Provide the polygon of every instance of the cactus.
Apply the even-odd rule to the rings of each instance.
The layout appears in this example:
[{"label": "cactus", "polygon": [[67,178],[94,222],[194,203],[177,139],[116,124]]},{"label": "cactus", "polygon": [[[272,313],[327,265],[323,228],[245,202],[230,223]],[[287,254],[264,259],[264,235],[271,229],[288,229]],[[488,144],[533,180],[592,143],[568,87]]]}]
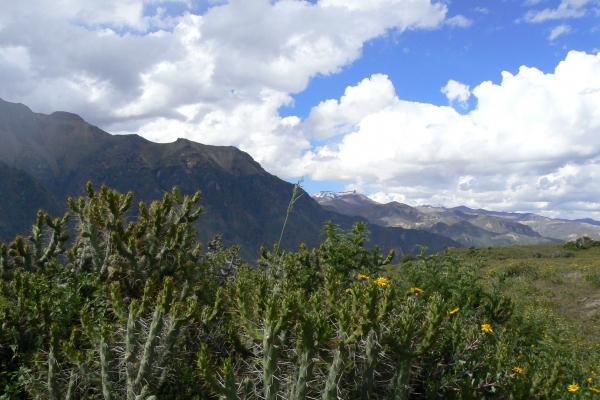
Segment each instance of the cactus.
[{"label": "cactus", "polygon": [[196,241],[196,232],[191,224],[201,215],[202,207],[197,205],[201,196],[199,191],[192,196],[182,196],[177,188],[173,188],[172,193],[165,193],[162,201],[153,201],[149,207],[143,202],[139,203],[140,218],[138,222],[126,224],[125,216],[132,204],[133,196],[131,192],[124,195],[103,185],[99,193],[95,192],[90,182],[87,188],[87,197],[75,199],[70,198],[68,202],[73,213],[77,216],[78,224],[77,228],[81,233],[75,245],[67,254],[72,267],[78,270],[85,270],[90,264],[97,277],[104,281],[119,281],[128,294],[137,297],[142,291],[142,284],[155,273],[161,278],[167,276],[179,276],[191,286],[198,274],[189,269],[196,269],[200,261],[200,246]]},{"label": "cactus", "polygon": [[316,295],[308,301],[309,307],[300,318],[301,322],[300,327],[300,338],[299,349],[297,350],[299,363],[297,376],[291,390],[290,400],[303,400],[307,398],[309,387],[309,382],[313,379],[314,358],[319,346],[323,344],[328,338],[328,332],[324,315],[322,311],[317,309],[319,306]]},{"label": "cactus", "polygon": [[[95,370],[95,363],[90,364],[80,351],[75,350],[75,336],[68,342],[63,343],[63,350],[67,358],[75,367],[72,371],[93,386],[100,384],[104,398],[108,400],[118,397],[114,383],[117,375],[125,376],[125,396],[128,400],[149,399],[166,379],[176,343],[181,334],[183,325],[193,318],[199,307],[192,297],[181,299],[175,291],[172,278],[166,277],[162,288],[155,300],[151,297],[155,287],[154,281],[150,280],[146,283],[146,288],[142,300],[132,299],[128,306],[124,303],[119,284],[115,283],[110,287],[110,302],[112,310],[117,318],[117,325],[114,326],[105,321],[94,322],[87,311],[81,315],[81,325],[92,348],[99,356],[100,371]],[[156,305],[150,319],[146,317],[152,304]],[[143,328],[148,322],[148,329]]]},{"label": "cactus", "polygon": [[[249,300],[247,287],[245,287],[245,281],[241,280],[234,288],[237,306],[236,310],[246,330],[254,340],[262,342],[263,391],[265,400],[276,400],[279,387],[279,379],[277,372],[279,352],[278,348],[279,342],[278,337],[281,332],[289,326],[290,317],[294,310],[296,300],[293,293],[282,298],[274,294],[258,298],[262,303],[256,317],[257,321],[253,321],[253,316],[248,306]],[[266,293],[266,282],[262,280],[259,292]]]},{"label": "cactus", "polygon": [[[62,230],[70,218],[70,214],[66,213],[63,217],[52,220],[49,215],[40,210],[37,214],[36,221],[32,229],[32,234],[27,238],[31,245],[30,247],[22,237],[18,235],[10,245],[8,251],[3,243],[0,249],[0,271],[7,271],[11,269],[18,268],[31,272],[45,269],[53,259],[65,252],[64,244],[68,239],[68,235]],[[51,231],[50,239],[46,239],[46,230]],[[47,229],[43,226],[46,225]]]},{"label": "cactus", "polygon": [[210,360],[208,347],[205,343],[201,348],[201,349],[198,361],[198,367],[202,376],[213,391],[219,395],[221,399],[228,400],[238,400],[239,398],[237,394],[237,385],[235,379],[232,362],[230,358],[226,358],[223,362],[223,369],[221,374],[223,377],[223,382],[219,381],[214,377],[218,375]]}]

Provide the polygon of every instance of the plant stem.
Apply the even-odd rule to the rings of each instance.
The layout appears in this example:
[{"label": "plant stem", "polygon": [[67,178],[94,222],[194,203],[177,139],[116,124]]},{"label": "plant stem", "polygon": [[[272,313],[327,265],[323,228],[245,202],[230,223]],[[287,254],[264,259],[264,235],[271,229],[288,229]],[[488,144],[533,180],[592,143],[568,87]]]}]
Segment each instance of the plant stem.
[{"label": "plant stem", "polygon": [[285,220],[283,225],[278,244],[278,249],[280,248],[283,235],[288,219],[289,216],[292,210],[295,203],[304,193],[299,193],[299,189],[301,189],[301,186],[300,186],[304,179],[304,176],[299,179],[299,180],[294,186],[293,190],[292,197],[288,206],[288,207]]}]

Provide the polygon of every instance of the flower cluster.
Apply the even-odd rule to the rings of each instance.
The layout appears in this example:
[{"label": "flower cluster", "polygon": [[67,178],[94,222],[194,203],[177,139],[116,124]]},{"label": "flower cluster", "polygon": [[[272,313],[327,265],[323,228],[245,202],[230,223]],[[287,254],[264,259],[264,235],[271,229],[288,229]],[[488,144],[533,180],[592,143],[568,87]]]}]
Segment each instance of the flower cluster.
[{"label": "flower cluster", "polygon": [[519,374],[523,374],[524,372],[523,368],[516,366],[513,368],[515,372]]}]

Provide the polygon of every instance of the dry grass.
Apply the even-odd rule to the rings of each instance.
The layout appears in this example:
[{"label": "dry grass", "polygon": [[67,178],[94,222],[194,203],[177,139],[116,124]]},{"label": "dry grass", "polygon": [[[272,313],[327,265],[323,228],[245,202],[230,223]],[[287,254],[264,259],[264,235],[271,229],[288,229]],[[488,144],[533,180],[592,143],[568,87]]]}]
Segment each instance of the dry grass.
[{"label": "dry grass", "polygon": [[[512,297],[526,313],[530,310],[532,314],[545,309],[562,322],[569,340],[581,346],[600,346],[600,246],[582,250],[567,249],[564,245],[549,244],[547,245],[530,245],[502,247],[468,248],[454,249],[450,250],[466,264],[478,264],[476,270],[485,284],[492,286],[501,282],[503,291]],[[389,271],[392,275],[397,270],[397,266],[391,266]]]}]

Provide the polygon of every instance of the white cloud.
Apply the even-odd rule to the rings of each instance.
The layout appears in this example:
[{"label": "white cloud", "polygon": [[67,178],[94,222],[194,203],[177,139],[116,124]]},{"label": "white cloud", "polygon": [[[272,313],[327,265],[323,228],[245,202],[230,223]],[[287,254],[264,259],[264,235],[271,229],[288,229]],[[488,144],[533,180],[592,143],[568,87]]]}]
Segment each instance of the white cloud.
[{"label": "white cloud", "polygon": [[457,15],[455,16],[447,19],[445,23],[450,26],[459,27],[468,27],[472,24],[472,20],[471,20],[467,18],[462,15]]},{"label": "white cloud", "polygon": [[[293,0],[219,1],[203,15],[166,16],[160,9],[148,16],[148,10],[162,5],[159,1],[34,0],[27,2],[0,0],[0,98],[22,102],[39,112],[66,110],[79,113],[87,120],[113,133],[138,133],[152,140],[166,142],[182,137],[208,144],[235,145],[254,156],[267,170],[284,178],[308,174],[314,179],[345,181],[352,188],[369,190],[378,198],[412,203],[479,206],[510,210],[524,210],[543,205],[550,212],[600,209],[595,197],[600,181],[600,57],[572,51],[551,75],[523,66],[515,76],[505,72],[500,86],[485,81],[473,89],[451,80],[444,90],[450,102],[466,103],[471,92],[478,100],[477,108],[464,116],[450,108],[399,99],[392,82],[384,75],[374,75],[347,89],[342,97],[317,104],[304,122],[296,117],[281,118],[277,109],[292,102],[291,94],[303,91],[313,76],[335,73],[361,56],[362,44],[393,29],[430,29],[443,25],[448,7],[428,0],[321,0],[315,4]],[[563,1],[560,7],[583,11],[582,4]],[[457,15],[450,23],[466,27],[468,19]]]},{"label": "white cloud", "polygon": [[[409,204],[443,204],[449,206],[463,205],[511,211],[540,211],[566,216],[589,215],[592,210],[600,214],[600,201],[597,197],[600,185],[600,56],[571,51],[552,73],[546,74],[534,68],[521,67],[518,74],[502,73],[502,83],[483,82],[471,91],[478,101],[476,109],[463,116],[451,108],[389,98],[389,90],[384,92],[377,88],[384,86],[381,76],[361,83],[356,87],[376,97],[379,92],[388,106],[351,120],[355,128],[328,145],[313,149],[303,156],[304,166],[295,175],[310,174],[313,179],[347,181],[350,187],[373,193],[376,201],[388,201],[401,193]],[[335,127],[340,125],[344,107],[341,101],[329,105],[328,114],[337,118]],[[347,89],[345,103],[360,100],[349,95]]]},{"label": "white cloud", "polygon": [[571,32],[571,28],[569,25],[565,24],[560,24],[562,25],[557,26],[551,30],[551,32],[549,36],[549,40],[553,40],[562,35]]},{"label": "white cloud", "polygon": [[537,23],[549,20],[563,19],[568,18],[579,18],[585,16],[587,12],[586,5],[592,0],[562,0],[559,6],[555,9],[547,8],[543,10],[532,10],[526,13],[524,19],[526,22]]},{"label": "white cloud", "polygon": [[396,202],[403,203],[406,201],[406,197],[404,195],[396,193],[390,193],[378,192],[368,196],[370,199],[379,203],[384,204],[389,203],[394,201]]},{"label": "white cloud", "polygon": [[313,108],[307,120],[304,125],[311,131],[311,136],[321,140],[334,136],[351,132],[362,119],[366,116],[387,108],[397,101],[395,90],[393,85],[385,75],[378,74],[363,80],[356,86],[346,88],[345,93],[339,101],[333,99],[322,102],[317,106]]},{"label": "white cloud", "polygon": [[462,108],[467,108],[469,99],[471,95],[470,87],[467,85],[451,79],[448,81],[447,85],[442,88],[441,92],[445,94],[449,101],[450,105],[452,105],[454,101],[458,101]]},{"label": "white cloud", "polygon": [[[177,16],[166,16],[161,0],[108,0],[101,2],[90,0],[34,0],[27,2],[0,0],[0,82],[0,97],[25,103],[37,111],[70,110],[112,132],[131,133],[139,132],[166,141],[175,140],[183,130],[190,139],[213,144],[232,144],[248,148],[263,148],[244,133],[244,123],[230,123],[230,115],[252,118],[269,110],[272,119],[278,121],[277,108],[291,101],[289,94],[303,91],[312,77],[335,73],[361,56],[363,43],[394,29],[401,32],[407,29],[429,29],[441,26],[447,12],[446,5],[428,0],[355,0],[351,1],[321,0],[315,4],[298,0],[265,0],[217,2],[202,15],[187,13]],[[268,124],[261,135],[280,135]],[[213,126],[223,127],[221,135],[214,135],[209,132]],[[28,62],[11,62],[17,57],[27,57]]]}]

